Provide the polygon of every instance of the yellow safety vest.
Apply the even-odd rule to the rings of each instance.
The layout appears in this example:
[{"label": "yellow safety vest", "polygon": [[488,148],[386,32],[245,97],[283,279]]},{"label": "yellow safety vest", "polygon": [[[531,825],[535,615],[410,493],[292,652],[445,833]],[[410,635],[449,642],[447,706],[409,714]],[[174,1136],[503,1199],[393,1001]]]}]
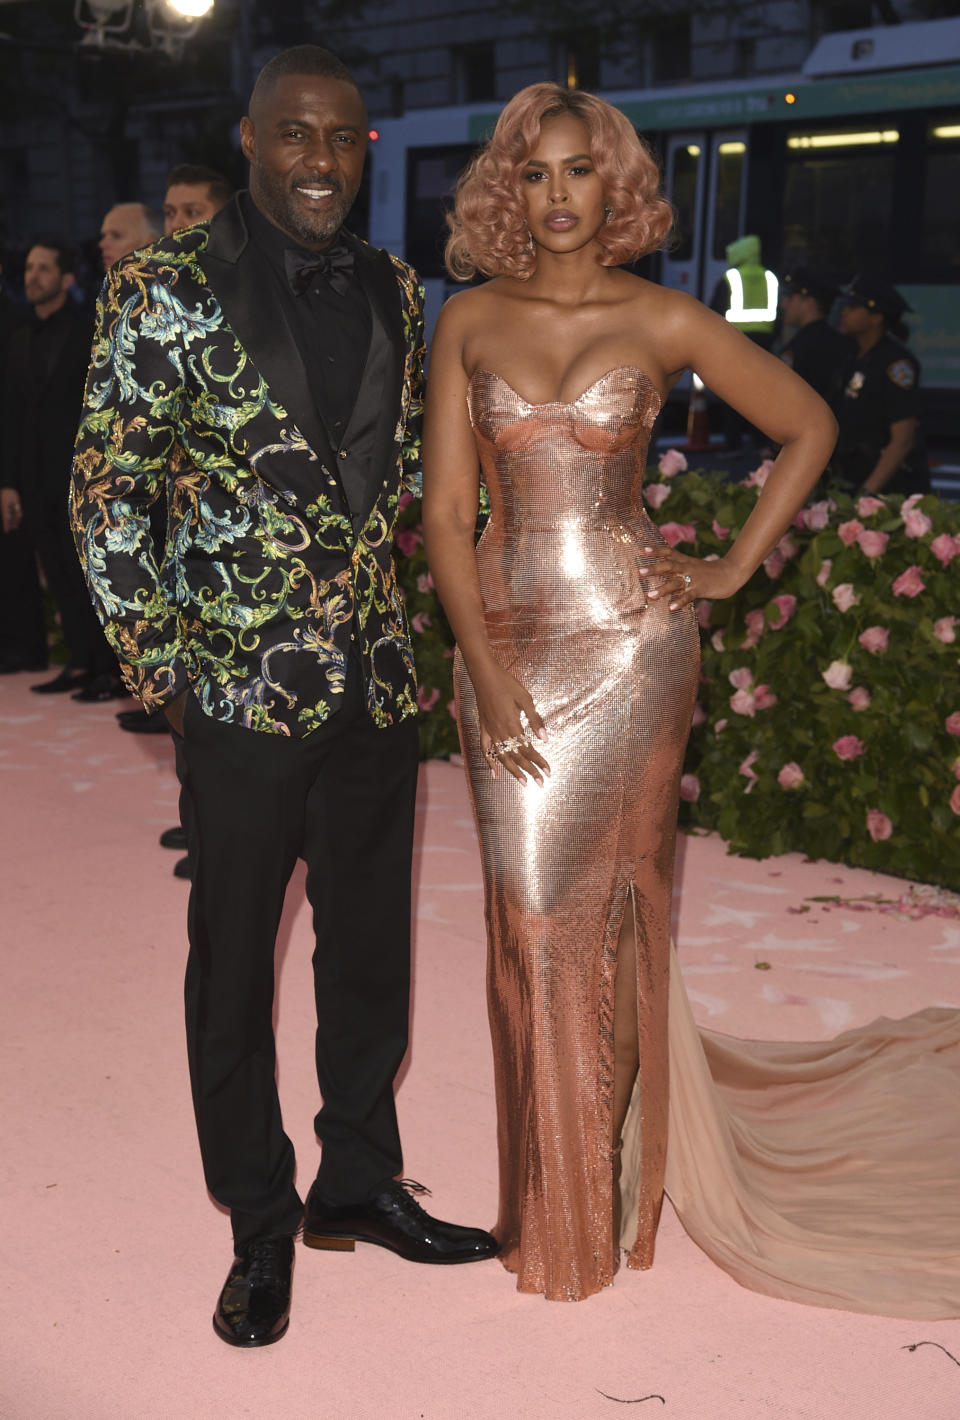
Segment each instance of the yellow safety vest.
[{"label": "yellow safety vest", "polygon": [[724,273],[730,290],[730,305],[725,314],[725,319],[744,331],[770,332],[774,329],[778,302],[778,281],[773,272],[757,265],[745,263],[742,268],[732,267]]}]

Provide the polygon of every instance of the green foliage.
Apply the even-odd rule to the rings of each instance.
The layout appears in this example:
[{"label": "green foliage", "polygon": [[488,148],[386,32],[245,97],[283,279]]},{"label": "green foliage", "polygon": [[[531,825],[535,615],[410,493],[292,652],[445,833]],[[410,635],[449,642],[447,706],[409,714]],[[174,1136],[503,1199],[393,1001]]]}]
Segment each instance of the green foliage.
[{"label": "green foliage", "polygon": [[[702,686],[685,766],[681,824],[718,830],[733,850],[757,859],[791,850],[960,889],[960,649],[956,568],[960,567],[960,508],[934,498],[876,500],[876,506],[839,494],[808,506],[775,553],[733,599],[699,606],[703,635]],[[458,748],[451,705],[451,636],[429,580],[419,529],[419,506],[411,502],[401,516],[398,564],[411,618],[420,689],[423,756],[447,755]],[[647,485],[661,527],[674,537],[694,536],[680,548],[700,557],[722,556],[756,503],[757,482],[732,485],[718,476],[692,472],[668,480],[653,470]],[[886,648],[871,652],[857,638],[877,626],[888,632]],[[871,532],[887,536],[881,554],[869,557],[858,540]],[[833,747],[853,736],[864,748],[844,760]],[[793,787],[783,787],[784,765],[795,765],[803,778]],[[830,674],[847,685],[832,689],[823,678],[835,662],[841,667]],[[911,597],[911,577],[924,585]]]}]

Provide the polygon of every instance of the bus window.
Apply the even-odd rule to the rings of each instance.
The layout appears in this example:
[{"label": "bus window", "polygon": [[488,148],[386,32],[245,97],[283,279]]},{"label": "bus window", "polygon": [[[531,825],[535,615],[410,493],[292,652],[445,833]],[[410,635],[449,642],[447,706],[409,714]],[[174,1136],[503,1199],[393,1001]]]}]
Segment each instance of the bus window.
[{"label": "bus window", "polygon": [[677,212],[675,232],[676,243],[670,250],[670,258],[675,261],[689,261],[693,258],[698,190],[698,178],[701,149],[699,144],[692,142],[676,146],[672,153],[670,196]]},{"label": "bus window", "polygon": [[740,140],[726,140],[717,144],[716,159],[713,227],[713,258],[718,261],[725,261],[726,247],[742,234],[741,215],[743,176],[746,152],[746,143]]},{"label": "bus window", "polygon": [[405,257],[424,278],[444,277],[443,251],[447,234],[445,213],[452,206],[453,194],[457,179],[477,149],[471,143],[429,148],[412,148],[408,153]]},{"label": "bus window", "polygon": [[924,266],[946,272],[960,270],[960,246],[957,241],[956,224],[957,193],[960,188],[960,113],[935,119],[928,127],[923,214],[920,225],[921,259]]},{"label": "bus window", "polygon": [[784,266],[800,263],[822,270],[850,273],[865,269],[886,269],[890,260],[894,162],[899,133],[894,129],[881,129],[865,125],[856,131],[812,131],[788,135],[781,260]]}]

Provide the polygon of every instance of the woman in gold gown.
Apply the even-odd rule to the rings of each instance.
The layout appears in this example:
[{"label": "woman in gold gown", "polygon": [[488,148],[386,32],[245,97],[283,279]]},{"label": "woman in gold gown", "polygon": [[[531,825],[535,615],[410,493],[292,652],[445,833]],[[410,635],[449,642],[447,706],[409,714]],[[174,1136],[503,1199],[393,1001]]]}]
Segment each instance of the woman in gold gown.
[{"label": "woman in gold gown", "polygon": [[[492,139],[460,181],[447,257],[453,274],[493,278],[446,303],[433,342],[425,440],[424,528],[432,573],[458,644],[455,677],[459,724],[483,858],[498,1121],[501,1256],[523,1290],[574,1301],[612,1282],[623,1240],[631,1267],[649,1267],[664,1186],[692,1237],[745,1285],[815,1303],[930,1317],[960,1311],[954,1168],[928,1166],[947,1110],[958,1125],[956,1016],[937,1011],[817,1047],[752,1045],[698,1035],[671,957],[669,931],[678,786],[700,667],[694,599],[730,596],[752,575],[789,526],[832,453],[834,417],[810,387],[700,303],[617,268],[662,244],[672,220],[652,159],[624,116],[595,97],[543,83],[523,91],[504,110]],[[725,557],[708,563],[669,549],[645,511],[641,492],[650,430],[668,390],[687,368],[782,448],[751,517]],[[926,1187],[934,1174],[926,1222],[908,1226],[901,1192],[881,1185],[885,1176]],[[887,1086],[894,1075],[913,1081],[891,1130]],[[492,516],[474,551],[480,469],[490,496]]]}]

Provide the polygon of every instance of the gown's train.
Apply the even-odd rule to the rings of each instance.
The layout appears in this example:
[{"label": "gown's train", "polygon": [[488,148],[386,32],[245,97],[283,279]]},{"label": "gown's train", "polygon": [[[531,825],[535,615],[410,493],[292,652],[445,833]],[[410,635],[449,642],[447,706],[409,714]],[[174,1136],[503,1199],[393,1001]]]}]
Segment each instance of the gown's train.
[{"label": "gown's train", "polygon": [[669,929],[678,784],[699,674],[698,633],[692,609],[672,614],[664,601],[648,601],[640,570],[643,546],[662,539],[644,509],[641,492],[649,433],[660,403],[655,389],[640,369],[618,366],[570,402],[530,404],[496,373],[479,369],[469,383],[469,408],[493,512],[476,553],[487,629],[496,656],[528,688],[548,728],[551,775],[543,789],[491,774],[482,754],[474,693],[459,655],[454,672],[461,735],[481,843],[490,952],[488,982],[498,1110],[501,1209],[495,1231],[520,1288],[560,1299],[584,1298],[612,1281],[619,1255],[612,1194],[613,1006],[618,940],[625,910],[634,913],[640,1068],[623,1135],[623,1240],[631,1267],[649,1267],[664,1187],[691,1237],[739,1281],[760,1291],[824,1305],[931,1319],[960,1313],[960,1012],[933,1010],[812,1045],[742,1042],[696,1030],[671,952]]}]

